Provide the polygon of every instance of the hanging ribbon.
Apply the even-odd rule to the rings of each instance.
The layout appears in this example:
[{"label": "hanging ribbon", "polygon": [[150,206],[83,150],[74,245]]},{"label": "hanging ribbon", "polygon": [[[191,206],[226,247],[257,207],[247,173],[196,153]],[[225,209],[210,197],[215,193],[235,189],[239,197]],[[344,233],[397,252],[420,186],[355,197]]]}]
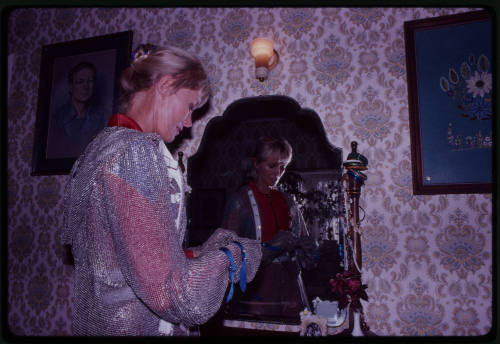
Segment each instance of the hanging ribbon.
[{"label": "hanging ribbon", "polygon": [[357,173],[352,170],[348,170],[347,173],[353,177],[356,181],[358,184],[362,185],[364,184],[364,180],[362,176],[361,175]]},{"label": "hanging ribbon", "polygon": [[231,286],[227,297],[226,300],[226,304],[231,300],[234,292],[234,276],[237,268],[235,262],[234,258],[232,254],[228,248],[223,247],[219,249],[225,253],[228,259],[229,263],[229,267],[228,267],[230,279]]},{"label": "hanging ribbon", "polygon": [[232,241],[240,248],[242,256],[242,264],[240,270],[240,279],[239,283],[241,291],[244,292],[246,291],[246,286],[247,282],[246,279],[247,275],[246,271],[247,265],[247,260],[246,253],[241,243],[237,241]]},{"label": "hanging ribbon", "polygon": [[341,264],[341,266],[344,266],[344,261],[343,244],[341,243],[338,244],[338,248]]},{"label": "hanging ribbon", "polygon": [[282,250],[278,247],[272,245],[268,243],[263,243],[262,246],[273,251],[280,251]]}]

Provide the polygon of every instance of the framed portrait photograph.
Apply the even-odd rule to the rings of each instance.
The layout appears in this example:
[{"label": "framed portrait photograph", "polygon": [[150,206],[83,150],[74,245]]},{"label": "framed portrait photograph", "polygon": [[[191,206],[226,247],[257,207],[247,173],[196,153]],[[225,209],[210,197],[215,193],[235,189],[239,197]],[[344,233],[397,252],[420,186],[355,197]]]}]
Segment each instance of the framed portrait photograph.
[{"label": "framed portrait photograph", "polygon": [[78,156],[82,153],[88,143],[107,123],[112,114],[117,111],[119,91],[119,79],[121,72],[129,65],[132,40],[132,30],[118,33],[43,46],[42,52],[38,98],[38,111],[35,126],[34,146],[31,175],[67,174]]},{"label": "framed portrait photograph", "polygon": [[405,37],[412,158],[413,187],[414,194],[492,193],[492,169],[493,71],[493,26],[490,14],[486,11],[475,11],[458,14],[405,22],[404,27]]}]

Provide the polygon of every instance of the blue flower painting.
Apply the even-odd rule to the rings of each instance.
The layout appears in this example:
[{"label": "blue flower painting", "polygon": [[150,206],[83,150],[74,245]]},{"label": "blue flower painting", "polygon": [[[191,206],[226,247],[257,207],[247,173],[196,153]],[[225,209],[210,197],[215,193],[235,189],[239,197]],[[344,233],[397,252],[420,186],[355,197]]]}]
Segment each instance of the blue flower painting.
[{"label": "blue flower painting", "polygon": [[492,75],[492,27],[491,20],[477,20],[417,30],[415,34],[415,57],[421,144],[422,182],[425,185],[437,185],[483,183],[491,183],[492,173],[492,120],[494,115],[492,109],[493,80]]},{"label": "blue flower painting", "polygon": [[440,86],[442,91],[446,93],[452,100],[460,111],[461,116],[473,120],[482,120],[491,119],[492,115],[492,93],[492,75],[489,67],[490,63],[488,57],[482,54],[476,62],[475,56],[471,54],[467,61],[462,62],[459,73],[452,67],[449,69],[448,78],[443,75],[440,79]]},{"label": "blue flower painting", "polygon": [[[492,106],[492,74],[490,70],[490,62],[487,56],[482,54],[478,59],[471,53],[465,62],[464,60],[460,66],[459,72],[450,66],[447,77],[441,76],[439,83],[441,89],[455,105],[459,111],[460,117],[473,121],[486,121],[491,120],[493,115]],[[447,132],[449,149],[452,151],[462,151],[468,149],[492,148],[492,132],[486,128],[486,133],[483,126],[468,126],[458,131],[453,129],[453,122],[460,121],[457,117],[454,121],[449,122]]]}]

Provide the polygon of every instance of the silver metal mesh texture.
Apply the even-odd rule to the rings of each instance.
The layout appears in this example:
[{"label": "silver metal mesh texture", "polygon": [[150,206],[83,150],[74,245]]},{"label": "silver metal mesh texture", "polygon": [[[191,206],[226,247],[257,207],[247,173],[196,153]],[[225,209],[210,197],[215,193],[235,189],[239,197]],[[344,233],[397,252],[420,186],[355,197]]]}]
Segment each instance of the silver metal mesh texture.
[{"label": "silver metal mesh texture", "polygon": [[[227,202],[223,220],[222,222],[222,226],[235,232],[242,236],[252,238],[256,238],[256,221],[248,193],[249,187],[246,185],[231,194]],[[291,218],[290,231],[296,236],[308,236],[309,234],[307,226],[297,205],[291,196],[285,193],[283,193],[286,199],[290,212]],[[260,212],[256,214],[260,217]]]},{"label": "silver metal mesh texture", "polygon": [[75,263],[75,302],[73,312],[73,335],[104,335],[108,336],[129,335],[149,336],[162,335],[160,320],[166,321],[171,335],[189,335],[187,328],[205,322],[216,313],[222,304],[229,280],[228,260],[219,247],[226,246],[232,253],[237,264],[236,281],[241,267],[241,251],[232,241],[239,240],[247,252],[247,281],[253,279],[260,263],[262,253],[260,242],[238,237],[232,231],[218,229],[204,245],[194,249],[200,256],[187,260],[182,248],[186,222],[184,203],[185,182],[176,162],[169,153],[159,135],[143,133],[130,129],[114,127],[104,129],[90,144],[74,165],[65,192],[62,244],[71,244]]}]

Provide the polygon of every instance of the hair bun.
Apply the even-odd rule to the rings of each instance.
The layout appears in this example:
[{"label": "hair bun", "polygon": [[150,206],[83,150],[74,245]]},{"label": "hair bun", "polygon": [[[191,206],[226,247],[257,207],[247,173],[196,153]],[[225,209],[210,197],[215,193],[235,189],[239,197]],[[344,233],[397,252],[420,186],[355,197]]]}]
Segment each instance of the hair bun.
[{"label": "hair bun", "polygon": [[132,59],[132,64],[134,64],[144,59],[157,48],[156,46],[148,43],[144,44],[141,44],[133,51],[131,55]]}]

